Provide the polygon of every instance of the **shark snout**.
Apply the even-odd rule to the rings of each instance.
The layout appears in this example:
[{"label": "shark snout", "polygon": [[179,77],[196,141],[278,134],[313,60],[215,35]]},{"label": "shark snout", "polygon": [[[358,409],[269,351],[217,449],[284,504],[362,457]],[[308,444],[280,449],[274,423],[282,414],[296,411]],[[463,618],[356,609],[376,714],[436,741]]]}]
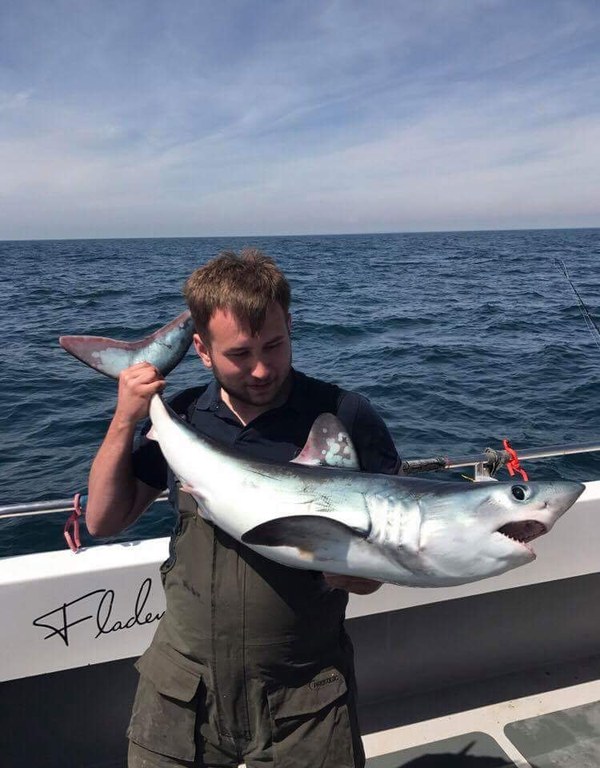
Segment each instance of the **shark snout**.
[{"label": "shark snout", "polygon": [[548,508],[554,515],[556,519],[566,512],[577,500],[581,495],[585,489],[585,485],[581,483],[573,481],[557,481],[552,484],[547,501]]},{"label": "shark snout", "polygon": [[539,483],[531,483],[527,486],[518,486],[522,493],[514,493],[515,487],[511,488],[511,493],[515,498],[525,502],[521,510],[514,506],[512,512],[519,511],[511,520],[504,523],[495,530],[530,552],[531,556],[536,557],[529,543],[547,533],[561,516],[575,503],[585,488],[583,484],[571,481],[543,481]]}]

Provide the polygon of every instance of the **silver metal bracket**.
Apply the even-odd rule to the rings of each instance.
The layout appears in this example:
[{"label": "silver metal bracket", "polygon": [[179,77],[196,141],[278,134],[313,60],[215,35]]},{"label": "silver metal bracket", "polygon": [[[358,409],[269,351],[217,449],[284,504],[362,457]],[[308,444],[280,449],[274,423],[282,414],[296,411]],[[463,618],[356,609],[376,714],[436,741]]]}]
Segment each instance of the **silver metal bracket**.
[{"label": "silver metal bracket", "polygon": [[474,476],[473,480],[477,482],[499,481],[494,477],[490,474],[489,466],[487,462],[479,462],[474,464]]}]

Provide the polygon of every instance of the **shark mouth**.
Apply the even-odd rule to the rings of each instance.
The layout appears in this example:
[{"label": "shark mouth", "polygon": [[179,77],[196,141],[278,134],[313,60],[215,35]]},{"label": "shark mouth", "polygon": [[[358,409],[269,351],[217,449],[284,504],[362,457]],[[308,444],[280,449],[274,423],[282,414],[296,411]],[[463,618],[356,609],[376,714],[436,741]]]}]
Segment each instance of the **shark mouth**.
[{"label": "shark mouth", "polygon": [[524,521],[508,523],[497,530],[498,532],[511,539],[521,544],[525,544],[547,533],[547,527],[541,522],[534,520],[524,520]]}]

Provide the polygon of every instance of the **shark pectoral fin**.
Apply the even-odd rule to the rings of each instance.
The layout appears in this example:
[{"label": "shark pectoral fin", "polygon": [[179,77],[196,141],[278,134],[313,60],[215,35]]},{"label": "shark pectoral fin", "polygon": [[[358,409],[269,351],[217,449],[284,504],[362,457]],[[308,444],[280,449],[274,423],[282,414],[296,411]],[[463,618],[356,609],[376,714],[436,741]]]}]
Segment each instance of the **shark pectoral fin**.
[{"label": "shark pectoral fin", "polygon": [[358,538],[363,539],[367,537],[368,531],[353,528],[338,521],[323,517],[308,515],[299,515],[274,519],[259,525],[243,534],[241,538],[242,542],[249,545],[274,547],[281,546],[293,547],[298,549],[302,557],[313,560],[324,560],[339,559],[341,553],[346,552],[351,540]]},{"label": "shark pectoral fin", "polygon": [[302,452],[291,462],[311,466],[325,466],[360,471],[360,466],[354,445],[344,426],[337,417],[329,413],[324,413],[317,417],[312,427]]}]

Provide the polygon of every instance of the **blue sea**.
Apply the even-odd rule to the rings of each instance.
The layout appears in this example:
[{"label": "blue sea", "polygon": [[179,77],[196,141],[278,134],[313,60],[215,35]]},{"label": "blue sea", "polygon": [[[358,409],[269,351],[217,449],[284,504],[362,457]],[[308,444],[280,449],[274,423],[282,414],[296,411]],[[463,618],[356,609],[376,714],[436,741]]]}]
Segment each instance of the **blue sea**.
[{"label": "blue sea", "polygon": [[[570,285],[555,260],[562,259],[591,316],[600,321],[600,229],[333,236],[35,241],[0,242],[0,323],[3,339],[0,349],[0,504],[64,498],[85,487],[89,465],[106,430],[115,403],[116,383],[85,367],[60,349],[57,340],[60,334],[92,334],[137,340],[168,321],[184,309],[181,288],[188,273],[218,253],[249,245],[261,248],[279,263],[292,283],[294,364],[298,369],[363,392],[384,416],[403,458],[479,453],[487,446],[500,448],[506,436],[517,449],[600,440],[600,342],[589,330]],[[0,556],[62,548],[64,515],[0,521]],[[532,478],[558,477],[583,480],[600,479],[600,453],[527,463]],[[168,505],[159,503],[118,539],[124,540],[169,534],[174,520]],[[208,379],[200,362],[191,351],[169,378],[168,393]]]}]

